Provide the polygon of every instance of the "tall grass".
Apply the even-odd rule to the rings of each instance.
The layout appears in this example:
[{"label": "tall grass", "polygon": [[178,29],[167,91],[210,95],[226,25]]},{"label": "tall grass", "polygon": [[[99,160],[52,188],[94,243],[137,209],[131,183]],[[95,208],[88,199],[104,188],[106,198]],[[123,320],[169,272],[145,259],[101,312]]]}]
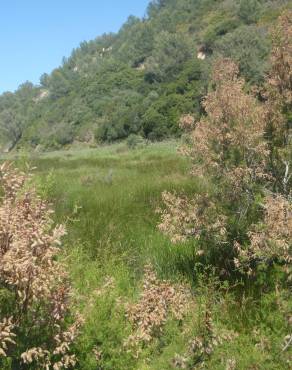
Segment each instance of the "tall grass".
[{"label": "tall grass", "polygon": [[67,222],[68,236],[66,242],[70,251],[74,246],[82,247],[91,258],[101,261],[108,261],[112,259],[121,261],[136,271],[140,270],[148,260],[156,264],[159,270],[165,270],[165,266],[173,264],[167,262],[173,254],[169,241],[160,234],[156,227],[158,220],[155,211],[160,204],[162,190],[171,189],[193,191],[191,182],[188,176],[188,163],[186,159],[177,155],[176,151],[177,143],[171,142],[134,150],[122,150],[120,145],[98,150],[94,150],[77,153],[62,153],[46,155],[37,159],[31,159],[32,165],[37,167],[38,175],[47,196],[54,202],[58,222]]},{"label": "tall grass", "polygon": [[[78,368],[86,370],[100,369],[111,370],[160,370],[173,369],[173,359],[176,354],[183,355],[188,347],[190,339],[198,333],[200,312],[210,294],[209,285],[194,267],[194,243],[173,246],[157,229],[158,217],[155,211],[161,204],[161,193],[165,190],[174,190],[190,194],[199,190],[203,185],[189,178],[189,164],[187,159],[177,154],[177,142],[171,141],[130,150],[122,144],[78,151],[64,151],[32,156],[23,155],[12,158],[21,167],[26,160],[36,167],[35,174],[39,189],[53,204],[56,210],[56,222],[66,224],[68,233],[65,240],[63,258],[68,267],[75,292],[76,309],[82,311],[86,321],[80,340],[75,350],[80,360]],[[206,369],[227,369],[235,358],[237,369],[284,369],[288,366],[286,353],[282,355],[281,350],[284,337],[287,333],[287,325],[276,304],[282,297],[276,297],[274,291],[258,297],[248,296],[239,300],[234,290],[227,286],[213,293],[213,319],[219,327],[236,331],[238,335],[230,342],[223,342],[205,362]],[[160,278],[186,282],[192,286],[197,308],[190,311],[183,326],[171,320],[167,322],[162,336],[144,349],[137,359],[122,346],[125,339],[130,335],[131,329],[125,315],[125,302],[137,299],[144,265],[151,262]],[[96,361],[92,348],[102,352],[100,362]]]}]

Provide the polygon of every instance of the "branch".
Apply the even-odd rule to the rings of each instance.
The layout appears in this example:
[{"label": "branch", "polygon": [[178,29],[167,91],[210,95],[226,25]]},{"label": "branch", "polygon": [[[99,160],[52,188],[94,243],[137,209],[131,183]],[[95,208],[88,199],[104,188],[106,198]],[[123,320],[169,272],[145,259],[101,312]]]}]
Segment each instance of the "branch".
[{"label": "branch", "polygon": [[283,353],[286,349],[289,349],[287,348],[291,345],[292,341],[292,335],[288,335],[288,338],[286,343],[282,350]]},{"label": "branch", "polygon": [[282,161],[285,166],[285,174],[283,179],[283,183],[285,194],[286,192],[287,185],[291,177],[291,173],[289,176],[289,167],[290,163],[287,161]]}]

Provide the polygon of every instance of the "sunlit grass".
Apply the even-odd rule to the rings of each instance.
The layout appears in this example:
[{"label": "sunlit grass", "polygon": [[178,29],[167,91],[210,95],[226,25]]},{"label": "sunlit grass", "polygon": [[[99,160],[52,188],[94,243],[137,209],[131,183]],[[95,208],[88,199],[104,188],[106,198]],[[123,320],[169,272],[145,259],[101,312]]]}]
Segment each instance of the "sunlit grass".
[{"label": "sunlit grass", "polygon": [[[195,258],[195,242],[174,246],[157,229],[159,218],[155,210],[161,205],[161,193],[165,190],[173,190],[190,194],[197,192],[202,185],[189,175],[190,162],[177,153],[178,142],[173,141],[148,145],[130,151],[124,143],[92,149],[72,150],[33,155],[24,153],[4,158],[12,160],[22,168],[27,161],[35,168],[35,178],[40,191],[53,205],[56,211],[55,221],[67,225],[67,235],[64,240],[63,253],[64,262],[67,264],[75,294],[73,298],[74,307],[84,315],[86,322],[76,349],[80,362],[80,369],[89,370],[99,369],[112,370],[160,370],[173,369],[172,361],[176,353],[183,355],[187,349],[189,340],[197,333],[200,308],[209,297],[208,288],[199,289],[197,285],[199,279],[194,268]],[[231,290],[224,295],[217,295],[213,312],[215,321],[226,328],[235,330],[240,334],[232,343],[226,342],[216,350],[205,366],[209,369],[226,369],[226,359],[237,358],[238,369],[286,369],[286,364],[280,357],[282,339],[286,333],[285,321],[275,304],[274,293],[256,301],[249,297],[239,301]],[[139,292],[144,265],[150,261],[160,278],[187,282],[192,288],[198,309],[190,311],[183,327],[170,320],[165,327],[163,336],[145,348],[138,359],[124,349],[123,344],[131,330],[125,315],[125,302],[136,299]],[[256,347],[257,335],[251,336],[254,327],[259,328],[270,343],[270,350]],[[102,366],[98,367],[91,349],[96,346],[103,351]],[[201,280],[199,286],[204,287],[205,282]],[[112,282],[108,287],[109,278]]]}]

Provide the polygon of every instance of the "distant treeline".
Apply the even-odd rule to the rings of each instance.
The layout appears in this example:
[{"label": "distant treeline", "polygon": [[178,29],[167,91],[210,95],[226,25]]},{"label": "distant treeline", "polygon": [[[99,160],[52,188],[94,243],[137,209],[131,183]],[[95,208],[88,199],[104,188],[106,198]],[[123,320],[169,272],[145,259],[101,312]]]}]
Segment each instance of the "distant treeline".
[{"label": "distant treeline", "polygon": [[36,86],[29,82],[22,84],[15,93],[5,93],[0,96],[0,149],[5,150],[23,147],[43,149],[57,149],[74,141],[93,143],[98,142],[121,140],[132,134],[151,140],[161,140],[167,137],[181,135],[178,123],[180,115],[188,112],[197,117],[204,113],[201,102],[209,83],[210,68],[214,59],[220,55],[231,58],[239,63],[241,73],[250,85],[255,84],[260,85],[268,67],[268,57],[270,50],[268,29],[281,12],[291,6],[292,1],[278,0],[273,1],[259,0],[157,0],[150,2],[143,20],[131,15],[117,34],[105,34],[89,42],[84,41],[74,50],[69,58],[64,58],[62,65],[51,73],[42,75],[40,79],[40,85]]}]

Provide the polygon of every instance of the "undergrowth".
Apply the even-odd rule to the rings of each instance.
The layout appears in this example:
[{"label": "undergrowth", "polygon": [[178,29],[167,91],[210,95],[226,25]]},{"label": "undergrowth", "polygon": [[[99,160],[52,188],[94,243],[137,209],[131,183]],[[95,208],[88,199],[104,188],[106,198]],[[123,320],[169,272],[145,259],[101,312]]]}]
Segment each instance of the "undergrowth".
[{"label": "undergrowth", "polygon": [[[161,193],[165,190],[178,190],[191,195],[208,185],[198,182],[195,186],[188,176],[189,166],[188,160],[176,154],[177,143],[170,142],[133,150],[126,149],[120,152],[120,145],[85,152],[59,153],[37,158],[24,158],[37,167],[34,177],[40,193],[52,202],[55,209],[55,222],[65,224],[67,229],[62,258],[68,267],[74,293],[75,309],[82,313],[85,322],[74,350],[79,361],[77,367],[86,370],[97,369],[120,370],[126,369],[153,370],[180,368],[193,369],[202,366],[207,369],[285,369],[289,367],[289,348],[283,351],[289,330],[289,314],[291,308],[287,286],[283,285],[281,272],[274,269],[272,274],[262,270],[259,277],[266,284],[252,284],[248,281],[222,283],[212,272],[206,273],[194,251],[196,241],[190,241],[183,245],[173,245],[156,229],[160,217],[154,212],[161,204]],[[182,320],[175,319],[172,315],[168,315],[161,331],[155,334],[152,340],[139,346],[139,353],[128,348],[125,343],[132,334],[133,327],[127,316],[127,306],[139,302],[144,274],[144,265],[151,263],[157,274],[157,278],[184,285],[192,294],[191,308]],[[109,170],[108,163],[112,171],[112,180],[109,184],[105,179]],[[21,166],[23,159],[15,162]]]}]

